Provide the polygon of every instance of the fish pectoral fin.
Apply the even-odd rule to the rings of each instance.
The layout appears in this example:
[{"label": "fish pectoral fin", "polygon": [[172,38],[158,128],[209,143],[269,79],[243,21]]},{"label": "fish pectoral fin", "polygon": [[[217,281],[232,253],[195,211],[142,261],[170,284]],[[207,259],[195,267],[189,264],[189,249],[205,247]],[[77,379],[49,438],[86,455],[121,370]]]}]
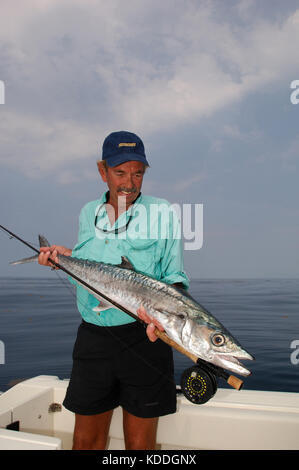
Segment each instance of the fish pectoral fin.
[{"label": "fish pectoral fin", "polygon": [[118,265],[118,267],[128,269],[136,271],[134,267],[129,260],[125,256],[121,256],[121,260],[122,260],[121,264]]},{"label": "fish pectoral fin", "polygon": [[93,311],[99,314],[104,311],[106,310],[115,307],[111,303],[105,300],[101,300],[101,301],[97,306],[92,309]]}]

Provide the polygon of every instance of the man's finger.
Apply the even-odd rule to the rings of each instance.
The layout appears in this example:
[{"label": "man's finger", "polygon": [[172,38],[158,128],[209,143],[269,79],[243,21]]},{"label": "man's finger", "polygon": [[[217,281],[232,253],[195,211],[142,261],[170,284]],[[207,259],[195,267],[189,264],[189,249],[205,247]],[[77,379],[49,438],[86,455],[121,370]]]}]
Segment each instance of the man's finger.
[{"label": "man's finger", "polygon": [[46,252],[41,252],[38,259],[39,264],[43,265],[47,265],[48,260],[48,256],[47,256]]},{"label": "man's finger", "polygon": [[[51,259],[56,263],[60,262],[59,261],[57,255],[57,251],[58,250],[54,249],[51,255],[50,261]],[[59,268],[53,264],[51,263],[50,262],[52,269],[58,270]]]},{"label": "man's finger", "polygon": [[152,323],[150,323],[147,327],[146,332],[148,337],[151,342],[155,342],[158,338],[154,331],[155,331],[155,325]]},{"label": "man's finger", "polygon": [[155,327],[157,327],[160,331],[164,331],[164,330],[163,326],[159,323],[159,321],[152,317],[148,315],[142,304],[139,309],[138,308],[137,313],[140,319],[147,323],[153,323]]},{"label": "man's finger", "polygon": [[142,304],[138,310],[137,309],[137,313],[139,317],[139,318],[147,323],[150,323],[152,320],[150,316],[147,313]]}]

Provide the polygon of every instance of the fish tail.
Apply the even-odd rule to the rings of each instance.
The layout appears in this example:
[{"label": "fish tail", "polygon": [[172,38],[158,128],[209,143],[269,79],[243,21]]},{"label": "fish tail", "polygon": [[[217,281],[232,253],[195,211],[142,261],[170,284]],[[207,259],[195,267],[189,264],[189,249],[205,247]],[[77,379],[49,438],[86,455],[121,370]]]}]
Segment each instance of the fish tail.
[{"label": "fish tail", "polygon": [[51,246],[47,239],[42,235],[39,235],[39,241],[40,247],[49,247]]},{"label": "fish tail", "polygon": [[[14,265],[23,264],[31,262],[34,262],[38,260],[38,256],[39,256],[38,254],[33,256],[24,258],[16,261],[11,262],[8,264]],[[49,247],[50,245],[48,241],[43,235],[39,235],[39,243],[40,247]]]},{"label": "fish tail", "polygon": [[9,264],[14,265],[22,264],[36,261],[38,260],[38,255],[36,255],[29,257],[25,258],[15,261],[9,263]]}]

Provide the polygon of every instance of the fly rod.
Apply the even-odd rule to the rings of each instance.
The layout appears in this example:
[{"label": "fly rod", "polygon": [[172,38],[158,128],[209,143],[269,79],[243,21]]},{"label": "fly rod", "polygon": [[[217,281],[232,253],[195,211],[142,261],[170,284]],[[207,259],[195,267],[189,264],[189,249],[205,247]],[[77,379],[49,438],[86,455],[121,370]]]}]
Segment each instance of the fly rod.
[{"label": "fly rod", "polygon": [[[223,378],[229,385],[238,390],[242,389],[243,381],[236,377],[230,374],[222,368],[207,362],[199,358],[185,349],[170,338],[169,338],[165,332],[161,331],[156,327],[154,331],[156,336],[162,340],[167,344],[186,356],[198,365],[219,377]],[[72,273],[66,268],[61,266],[60,264],[49,258],[49,262],[54,266],[60,269],[75,280],[96,294],[115,306],[117,309],[121,310],[140,323],[147,328],[147,324],[136,315],[131,312],[90,285]],[[0,224],[0,228],[14,238],[24,244],[38,254],[40,254],[40,250],[37,249],[32,245],[5,227]]]}]

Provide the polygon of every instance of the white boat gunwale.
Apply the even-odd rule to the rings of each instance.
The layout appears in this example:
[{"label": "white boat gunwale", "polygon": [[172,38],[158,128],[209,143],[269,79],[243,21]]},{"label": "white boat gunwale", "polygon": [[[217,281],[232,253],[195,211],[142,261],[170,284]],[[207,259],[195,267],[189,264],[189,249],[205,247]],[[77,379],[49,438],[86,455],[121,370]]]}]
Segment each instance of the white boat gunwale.
[{"label": "white boat gunwale", "polygon": [[[298,450],[299,446],[299,393],[227,389],[218,388],[216,395],[203,405],[195,405],[179,394],[177,413],[159,418],[157,440],[159,449],[227,449]],[[53,376],[37,376],[19,383],[0,395],[0,449],[13,448],[24,448],[70,449],[72,444],[72,435],[75,415],[61,406],[69,380]],[[110,428],[108,449],[124,449],[121,408],[117,408],[114,412]],[[20,421],[20,432],[8,430],[5,427],[15,421]]]}]

